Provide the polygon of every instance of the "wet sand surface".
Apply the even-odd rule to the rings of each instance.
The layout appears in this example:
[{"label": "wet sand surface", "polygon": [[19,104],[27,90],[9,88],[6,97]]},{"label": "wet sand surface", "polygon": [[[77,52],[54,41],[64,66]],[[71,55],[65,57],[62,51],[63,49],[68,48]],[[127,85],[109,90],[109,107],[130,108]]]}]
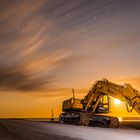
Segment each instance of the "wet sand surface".
[{"label": "wet sand surface", "polygon": [[12,120],[2,119],[4,120],[0,120],[0,140],[79,140],[116,140],[120,139],[127,140],[140,140],[140,130],[134,129],[135,128],[130,128],[127,126],[121,126],[121,128],[117,129],[112,129],[93,127],[77,126],[69,125],[65,125],[52,123],[42,122],[35,122],[24,120]]}]

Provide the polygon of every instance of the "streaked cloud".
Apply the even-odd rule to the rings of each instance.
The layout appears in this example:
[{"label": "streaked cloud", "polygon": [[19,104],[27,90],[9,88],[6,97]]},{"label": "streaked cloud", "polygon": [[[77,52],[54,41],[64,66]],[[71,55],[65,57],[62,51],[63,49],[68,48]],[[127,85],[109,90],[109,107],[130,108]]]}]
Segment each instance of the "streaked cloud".
[{"label": "streaked cloud", "polygon": [[[31,0],[27,1],[9,0],[2,0],[0,6],[0,27],[1,31],[0,36],[0,63],[1,77],[1,83],[0,88],[7,90],[30,91],[39,89],[40,90],[61,89],[65,88],[68,89],[73,88],[90,87],[93,81],[104,77],[113,79],[128,76],[130,75],[135,76],[134,72],[139,68],[139,35],[140,37],[139,28],[140,21],[139,19],[140,15],[139,8],[140,2],[137,0],[132,1],[130,0],[120,0],[116,1],[110,0],[104,1],[82,0],[78,1],[70,0],[72,1],[62,0],[57,1],[55,0],[43,0],[37,1]],[[139,75],[138,70],[136,75]],[[21,79],[20,77],[25,77]]]}]

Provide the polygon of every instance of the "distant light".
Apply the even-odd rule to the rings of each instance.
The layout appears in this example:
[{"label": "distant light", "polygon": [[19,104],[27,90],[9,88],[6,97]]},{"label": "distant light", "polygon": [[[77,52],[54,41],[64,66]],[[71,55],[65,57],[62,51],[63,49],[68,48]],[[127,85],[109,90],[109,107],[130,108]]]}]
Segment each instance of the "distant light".
[{"label": "distant light", "polygon": [[122,103],[121,102],[119,99],[114,99],[114,103],[118,105]]},{"label": "distant light", "polygon": [[120,117],[118,117],[120,123],[121,121],[122,123],[122,118]]}]

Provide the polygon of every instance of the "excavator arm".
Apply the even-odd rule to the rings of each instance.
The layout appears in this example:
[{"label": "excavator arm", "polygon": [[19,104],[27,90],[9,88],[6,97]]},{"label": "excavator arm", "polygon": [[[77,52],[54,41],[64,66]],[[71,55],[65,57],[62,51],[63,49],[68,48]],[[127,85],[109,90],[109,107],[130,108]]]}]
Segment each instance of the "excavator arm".
[{"label": "excavator arm", "polygon": [[130,112],[134,109],[139,115],[140,113],[140,92],[135,89],[129,84],[120,85],[107,81],[109,80],[104,79],[96,82],[95,83],[89,91],[87,95],[84,99],[83,102],[85,106],[85,111],[86,111],[93,106],[93,101],[95,100],[94,106],[93,108],[93,112],[94,112],[99,104],[100,100],[103,95],[106,95],[111,96],[125,102],[126,104],[127,111]]}]

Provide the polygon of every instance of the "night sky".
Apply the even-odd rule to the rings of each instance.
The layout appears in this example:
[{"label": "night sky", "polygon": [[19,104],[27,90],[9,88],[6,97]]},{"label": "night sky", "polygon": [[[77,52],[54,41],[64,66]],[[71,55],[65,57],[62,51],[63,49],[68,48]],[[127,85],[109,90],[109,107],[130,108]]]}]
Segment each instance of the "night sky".
[{"label": "night sky", "polygon": [[[55,108],[58,116],[61,109],[61,102],[65,99],[71,97],[71,88],[75,88],[78,97],[83,97],[94,82],[99,79],[106,78],[114,82],[123,83],[128,82],[138,89],[140,90],[140,9],[140,0],[0,0],[0,91],[0,109],[1,110],[0,116],[5,117],[41,117],[48,116],[49,107]],[[35,112],[37,110],[41,111],[39,113]],[[45,114],[43,110],[47,110]]]}]

